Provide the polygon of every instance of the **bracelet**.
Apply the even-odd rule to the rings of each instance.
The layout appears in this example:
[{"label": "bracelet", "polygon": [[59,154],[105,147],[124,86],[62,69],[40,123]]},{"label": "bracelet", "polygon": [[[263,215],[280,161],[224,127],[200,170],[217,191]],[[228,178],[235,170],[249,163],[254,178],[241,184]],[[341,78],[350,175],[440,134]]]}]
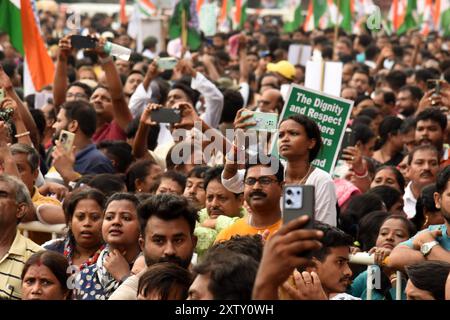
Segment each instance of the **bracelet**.
[{"label": "bracelet", "polygon": [[364,165],[365,169],[362,173],[360,173],[353,169],[353,171],[357,177],[358,177],[362,178],[367,176],[368,172],[367,168]]},{"label": "bracelet", "polygon": [[15,138],[25,137],[24,136],[30,135],[30,132],[28,131],[18,134],[17,135],[16,133]]},{"label": "bracelet", "polygon": [[113,62],[113,60],[111,56],[108,56],[105,58],[98,57],[98,61],[103,65],[109,62]]},{"label": "bracelet", "polygon": [[358,173],[354,171],[356,177],[360,179],[365,178],[368,176],[368,171],[367,168],[364,174],[358,174]]}]

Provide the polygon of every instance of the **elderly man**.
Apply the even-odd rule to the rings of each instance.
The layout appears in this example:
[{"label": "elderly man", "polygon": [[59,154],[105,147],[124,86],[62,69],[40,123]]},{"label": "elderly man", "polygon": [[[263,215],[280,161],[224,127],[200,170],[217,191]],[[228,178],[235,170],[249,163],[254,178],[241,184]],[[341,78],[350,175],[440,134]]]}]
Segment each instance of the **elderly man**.
[{"label": "elderly man", "polygon": [[0,176],[0,270],[0,298],[19,300],[21,299],[21,276],[24,264],[32,254],[42,250],[37,244],[21,235],[16,226],[26,214],[29,209],[33,206],[30,195],[26,186],[19,179],[2,173]]}]

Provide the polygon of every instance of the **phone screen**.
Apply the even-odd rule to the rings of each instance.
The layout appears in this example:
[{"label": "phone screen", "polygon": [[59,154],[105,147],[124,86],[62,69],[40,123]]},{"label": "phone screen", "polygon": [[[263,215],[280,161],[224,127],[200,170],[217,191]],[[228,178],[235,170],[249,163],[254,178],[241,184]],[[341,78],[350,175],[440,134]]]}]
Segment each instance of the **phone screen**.
[{"label": "phone screen", "polygon": [[151,114],[151,120],[159,123],[179,123],[181,120],[181,116],[180,111],[167,108],[160,108],[162,109],[157,109],[152,111]]},{"label": "phone screen", "polygon": [[86,36],[76,35],[72,35],[70,39],[71,39],[71,45],[73,48],[80,49],[90,49],[95,48],[98,40],[95,38],[90,37]]}]

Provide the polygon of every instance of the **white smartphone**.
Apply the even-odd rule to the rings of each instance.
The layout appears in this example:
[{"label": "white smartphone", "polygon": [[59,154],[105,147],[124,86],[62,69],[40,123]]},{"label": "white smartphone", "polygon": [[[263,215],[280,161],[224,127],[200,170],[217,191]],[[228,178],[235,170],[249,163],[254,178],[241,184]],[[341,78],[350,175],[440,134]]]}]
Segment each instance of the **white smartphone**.
[{"label": "white smartphone", "polygon": [[75,136],[75,134],[65,130],[62,130],[59,137],[59,141],[63,147],[63,148],[66,153],[70,153],[72,150],[73,145]]}]

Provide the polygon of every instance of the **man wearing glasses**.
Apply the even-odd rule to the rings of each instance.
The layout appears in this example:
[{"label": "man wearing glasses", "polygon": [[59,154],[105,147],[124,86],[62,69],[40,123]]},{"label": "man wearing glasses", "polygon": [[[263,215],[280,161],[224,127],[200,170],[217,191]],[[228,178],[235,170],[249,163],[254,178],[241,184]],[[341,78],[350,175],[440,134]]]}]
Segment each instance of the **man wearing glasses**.
[{"label": "man wearing glasses", "polygon": [[262,164],[259,162],[255,164],[247,164],[246,172],[244,182],[244,197],[250,209],[251,214],[243,218],[237,220],[234,224],[220,232],[216,238],[216,242],[228,240],[235,235],[245,235],[264,234],[269,237],[282,226],[280,203],[280,199],[282,194],[282,183],[284,179],[284,169],[281,163],[278,162],[278,166],[274,169],[270,164]]}]

